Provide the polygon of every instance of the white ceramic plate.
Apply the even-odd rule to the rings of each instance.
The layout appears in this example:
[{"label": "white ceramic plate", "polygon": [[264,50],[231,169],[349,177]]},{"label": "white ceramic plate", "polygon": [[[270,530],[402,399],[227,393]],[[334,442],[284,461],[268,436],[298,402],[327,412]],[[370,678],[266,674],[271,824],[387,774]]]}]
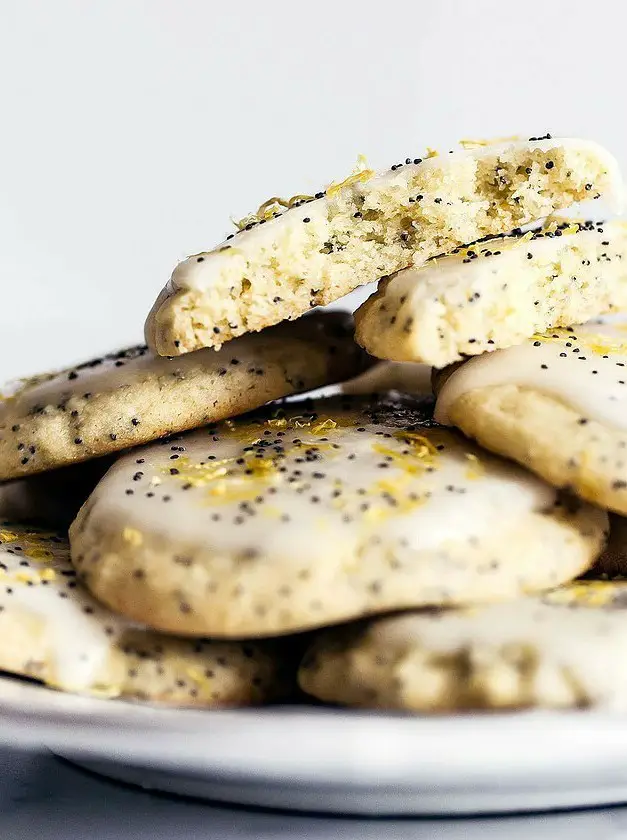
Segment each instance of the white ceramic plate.
[{"label": "white ceramic plate", "polygon": [[0,740],[8,745],[45,746],[93,769],[132,783],[179,793],[253,805],[343,813],[380,814],[449,814],[522,811],[627,802],[627,719],[591,712],[545,713],[418,718],[399,715],[359,713],[305,706],[211,712],[160,708],[67,695],[9,677],[0,677]]}]

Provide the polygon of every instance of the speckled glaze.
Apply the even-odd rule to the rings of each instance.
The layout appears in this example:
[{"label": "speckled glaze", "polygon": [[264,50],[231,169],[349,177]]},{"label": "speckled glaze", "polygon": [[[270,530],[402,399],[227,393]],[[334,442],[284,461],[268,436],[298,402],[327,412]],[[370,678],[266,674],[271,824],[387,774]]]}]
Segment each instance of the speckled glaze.
[{"label": "speckled glaze", "polygon": [[317,626],[383,610],[425,604],[456,603],[512,596],[569,579],[587,568],[602,545],[606,516],[586,507],[564,508],[554,490],[518,468],[484,453],[455,433],[431,423],[428,404],[405,399],[376,402],[345,397],[270,407],[262,412],[130,453],[113,466],[88,500],[71,529],[73,563],[92,591],[116,610],[170,631],[225,636],[269,635]]},{"label": "speckled glaze", "polygon": [[601,706],[618,712],[627,710],[627,674],[622,666],[627,652],[627,581],[578,581],[537,597],[520,599],[511,603],[447,611],[415,612],[324,633],[314,642],[300,669],[300,684],[307,691],[323,700],[365,707],[406,709],[423,713],[480,709]]},{"label": "speckled glaze", "polygon": [[357,287],[487,235],[498,235],[589,198],[606,196],[620,206],[624,194],[618,163],[605,149],[587,140],[546,137],[467,145],[463,150],[441,155],[433,151],[422,157],[411,157],[381,173],[362,167],[354,175],[314,196],[296,196],[288,202],[273,198],[240,225],[240,230],[213,249],[194,254],[179,264],[157,299],[146,321],[145,334],[148,345],[163,355],[174,355],[209,346],[217,347],[239,335],[264,328],[286,318],[296,318],[312,306],[333,302]]},{"label": "speckled glaze", "polygon": [[160,635],[114,614],[98,602],[82,587],[70,562],[67,539],[54,533],[7,523],[0,523],[0,669],[34,678],[61,690],[107,697],[119,696],[178,705],[214,706],[255,704],[287,694],[290,686],[288,651],[267,645],[201,641],[195,642]]},{"label": "speckled glaze", "polygon": [[489,450],[511,458],[558,487],[566,487],[584,499],[616,513],[627,515],[627,424],[625,420],[627,404],[627,332],[624,324],[591,322],[587,325],[551,331],[535,337],[521,345],[475,358],[436,377],[438,396],[435,415],[441,423],[452,423]]},{"label": "speckled glaze", "polygon": [[373,356],[402,362],[422,362],[441,368],[467,357],[520,344],[535,333],[582,322],[627,308],[627,224],[620,219],[607,222],[553,219],[538,229],[524,233],[519,230],[507,236],[486,238],[437,257],[423,265],[406,269],[381,281],[377,290],[356,312],[356,338]]},{"label": "speckled glaze", "polygon": [[354,376],[370,363],[363,352],[354,344],[352,316],[344,312],[314,313],[294,323],[281,324],[258,335],[246,336],[229,344],[223,351],[204,350],[178,358],[161,358],[142,346],[100,357],[59,373],[44,375],[18,383],[0,399],[0,478],[13,478],[93,458],[248,411],[276,398],[323,386]]},{"label": "speckled glaze", "polygon": [[579,412],[581,426],[592,420],[627,433],[627,324],[593,322],[585,325],[555,330],[533,338],[521,345],[474,358],[457,368],[446,381],[439,393],[435,415],[439,422],[446,424],[448,420],[448,407],[463,394],[476,389],[506,384],[514,384],[552,395]]}]

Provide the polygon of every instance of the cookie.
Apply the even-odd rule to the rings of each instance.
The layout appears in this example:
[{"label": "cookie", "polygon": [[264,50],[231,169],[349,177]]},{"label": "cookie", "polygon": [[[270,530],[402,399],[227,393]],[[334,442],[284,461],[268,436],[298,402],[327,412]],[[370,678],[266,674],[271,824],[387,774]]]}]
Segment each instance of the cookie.
[{"label": "cookie", "polygon": [[251,410],[273,399],[345,379],[364,369],[366,355],[353,343],[351,315],[336,313],[313,313],[293,324],[284,324],[258,335],[245,336],[220,352],[207,350],[176,359],[160,358],[143,346],[90,361],[60,373],[23,382],[16,392],[0,403],[0,479],[8,479],[90,459]]},{"label": "cookie", "polygon": [[389,391],[423,397],[428,397],[432,396],[431,377],[431,367],[420,364],[398,362],[382,361],[375,364],[356,377],[342,384],[342,393],[355,395],[360,394],[384,394]]},{"label": "cookie", "polygon": [[99,604],[82,588],[70,563],[67,539],[52,533],[4,523],[0,525],[0,670],[32,678],[63,691],[106,697],[120,697],[176,705],[204,706],[251,705],[287,696],[290,684],[289,670],[282,658],[289,648],[271,643],[253,643],[178,639],[159,634],[117,616]]},{"label": "cookie", "polygon": [[618,513],[627,514],[627,326],[619,324],[590,323],[576,328],[559,329],[533,338],[518,346],[473,358],[439,379],[436,416],[440,422],[453,424],[487,448],[519,462],[555,486],[569,489],[582,498]]},{"label": "cookie", "polygon": [[189,257],[177,266],[148,316],[145,332],[147,343],[160,355],[175,355],[206,347],[218,347],[243,333],[256,331],[342,297],[355,288],[488,235],[498,235],[586,199],[607,195],[620,204],[623,189],[617,161],[599,145],[578,139],[552,139],[549,135],[527,141],[464,144],[464,150],[441,156],[432,151],[424,159],[412,157],[379,174],[362,166],[351,177],[314,196],[296,196],[288,201],[272,198],[239,224],[239,231],[213,249]]},{"label": "cookie", "polygon": [[516,597],[521,593],[552,587],[585,571],[601,550],[607,525],[606,513],[580,503],[565,502],[551,487],[515,466],[482,452],[454,432],[434,426],[421,403],[410,399],[374,403],[344,397],[291,403],[134,451],[117,461],[96,488],[69,530],[73,563],[92,594],[116,611],[167,632],[218,637],[262,637],[309,629],[373,613],[427,604],[453,604]]},{"label": "cookie", "polygon": [[627,223],[621,221],[605,222],[561,221],[552,222],[537,231],[484,240],[455,250],[447,256],[433,259],[421,267],[407,269],[381,281],[378,290],[356,312],[356,339],[368,352],[379,358],[426,363],[441,368],[465,357],[515,345],[534,335],[556,327],[582,323],[600,315],[627,307]]},{"label": "cookie", "polygon": [[627,582],[580,581],[537,597],[528,597],[512,602],[464,609],[415,612],[321,633],[306,655],[300,669],[299,683],[306,692],[324,701],[360,707],[430,712],[546,707],[603,707],[627,712],[627,670],[623,667],[627,654]]}]

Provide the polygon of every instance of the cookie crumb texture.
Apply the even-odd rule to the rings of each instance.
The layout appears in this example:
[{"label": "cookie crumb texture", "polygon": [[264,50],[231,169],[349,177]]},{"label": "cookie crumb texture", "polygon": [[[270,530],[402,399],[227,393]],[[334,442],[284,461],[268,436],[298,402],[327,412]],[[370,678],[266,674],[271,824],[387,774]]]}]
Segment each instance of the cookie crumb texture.
[{"label": "cookie crumb texture", "polygon": [[419,269],[410,268],[382,281],[377,291],[356,312],[357,341],[376,357],[402,361],[424,362],[440,368],[462,358],[518,344],[538,332],[585,322],[602,314],[614,312],[627,307],[627,223],[618,221],[606,222],[551,221],[541,229],[523,234],[486,239],[455,250],[449,255],[431,260]]},{"label": "cookie crumb texture", "polygon": [[73,564],[90,591],[114,610],[165,631],[217,637],[260,637],[308,629],[373,613],[426,604],[450,604],[497,600],[554,586],[587,570],[602,548],[607,521],[605,513],[577,502],[561,500],[552,488],[514,466],[478,450],[454,432],[435,426],[423,404],[410,399],[373,403],[345,397],[272,406],[238,421],[231,421],[132,452],[115,463],[85,505],[70,531]]},{"label": "cookie crumb texture", "polygon": [[436,415],[441,422],[453,424],[489,450],[513,459],[557,487],[567,489],[588,501],[620,514],[627,515],[627,327],[623,323],[592,323],[586,325],[548,331],[518,346],[473,358],[439,379]]},{"label": "cookie crumb texture", "polygon": [[243,333],[260,330],[283,319],[294,319],[316,305],[326,304],[363,285],[487,235],[498,235],[583,200],[597,198],[604,194],[622,200],[622,185],[617,163],[605,149],[586,140],[545,138],[526,142],[481,146],[446,155],[409,159],[380,175],[368,170],[314,197],[302,196],[287,209],[279,208],[272,214],[262,213],[214,250],[191,256],[178,266],[150,313],[146,326],[146,342],[161,355],[175,355],[206,347],[217,347]]},{"label": "cookie crumb texture", "polygon": [[0,479],[13,478],[87,460],[248,411],[270,400],[344,380],[360,372],[369,363],[364,353],[354,344],[352,316],[340,312],[314,313],[291,324],[282,324],[259,335],[245,336],[220,352],[207,350],[177,358],[160,358],[145,347],[137,347],[95,359],[59,373],[41,376],[20,382],[0,400]]},{"label": "cookie crumb texture", "polygon": [[320,699],[351,706],[439,713],[472,710],[599,706],[616,711],[627,710],[627,673],[623,667],[627,651],[627,582],[581,581],[538,597],[521,599],[510,603],[448,611],[417,612],[323,633],[313,644],[300,666],[299,681],[303,690]]},{"label": "cookie crumb texture", "polygon": [[68,540],[51,532],[31,530],[9,523],[0,523],[0,670],[35,679],[60,690],[103,697],[119,697],[174,705],[211,707],[251,705],[288,696],[291,682],[286,651],[271,643],[246,643],[180,639],[163,636],[126,621],[99,604],[82,587],[70,562]]}]

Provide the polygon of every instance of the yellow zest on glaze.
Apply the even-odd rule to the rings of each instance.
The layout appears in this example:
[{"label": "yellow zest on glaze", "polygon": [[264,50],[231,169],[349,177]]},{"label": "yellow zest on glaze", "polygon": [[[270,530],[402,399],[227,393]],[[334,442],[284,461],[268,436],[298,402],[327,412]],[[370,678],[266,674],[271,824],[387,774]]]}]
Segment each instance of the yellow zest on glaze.
[{"label": "yellow zest on glaze", "polygon": [[27,542],[25,554],[32,559],[40,560],[44,561],[52,559],[54,556],[52,552],[48,549],[36,546],[31,547],[28,543],[30,541],[25,541]]},{"label": "yellow zest on glaze", "polygon": [[29,530],[16,530],[0,529],[0,544],[13,543],[18,543],[23,550],[24,556],[33,559],[43,561],[47,561],[54,558],[53,552],[43,545],[42,541],[55,536],[54,532]]},{"label": "yellow zest on glaze", "polygon": [[311,428],[311,434],[321,435],[330,430],[337,428],[337,422],[329,418],[321,421]]},{"label": "yellow zest on glaze", "polygon": [[610,581],[581,581],[562,588],[551,591],[543,597],[552,603],[568,605],[573,604],[594,607],[610,605],[616,596],[616,585]]},{"label": "yellow zest on glaze", "polygon": [[276,428],[281,429],[285,428],[287,425],[287,421],[285,417],[276,417],[278,418],[273,418],[266,421],[266,425],[272,428]]},{"label": "yellow zest on glaze", "polygon": [[[202,487],[214,481],[227,475],[228,471],[228,466],[235,462],[235,458],[230,458],[213,461],[206,463],[191,463],[188,457],[185,456],[178,459],[176,468],[178,471],[176,478],[184,483],[188,483],[195,487]],[[162,473],[169,476],[171,466],[161,468]],[[150,483],[156,484],[160,484],[162,480],[157,481],[153,478]]]},{"label": "yellow zest on glaze", "polygon": [[248,224],[255,224],[262,220],[267,221],[275,217],[275,215],[293,207],[297,204],[312,200],[314,196],[303,194],[297,194],[288,199],[284,199],[280,197],[274,196],[262,203],[254,213],[249,214],[238,220],[232,219],[232,221],[239,230],[243,230]]},{"label": "yellow zest on glaze", "polygon": [[470,150],[478,148],[510,142],[515,142],[519,140],[521,136],[513,135],[511,136],[498,137],[489,139],[463,139],[459,141],[459,145],[466,150]]},{"label": "yellow zest on glaze", "polygon": [[373,450],[382,455],[399,468],[410,475],[419,475],[431,466],[431,456],[427,447],[418,450],[409,454],[404,454],[395,449],[393,449],[382,444],[373,444]]},{"label": "yellow zest on glaze", "polygon": [[276,470],[276,468],[273,460],[269,458],[263,458],[261,459],[253,457],[246,460],[246,472],[251,474],[254,477],[265,477]]},{"label": "yellow zest on glaze", "polygon": [[406,474],[401,474],[403,475],[397,476],[393,479],[382,479],[376,482],[375,488],[381,492],[386,493],[395,498],[398,491],[404,488],[410,481],[410,476]]},{"label": "yellow zest on glaze", "polygon": [[11,577],[11,582],[17,582],[33,586],[41,584],[43,582],[50,582],[55,580],[57,576],[55,571],[52,569],[36,570],[38,569],[28,569],[30,570],[16,571]]},{"label": "yellow zest on glaze", "polygon": [[580,224],[575,220],[568,217],[564,217],[553,215],[546,219],[542,227],[542,232],[547,232],[554,233],[562,225],[566,224],[567,226],[561,230],[562,236],[572,235],[580,231]]},{"label": "yellow zest on glaze", "polygon": [[439,156],[439,152],[435,149],[428,147],[427,148],[427,152],[424,158],[424,159],[428,159],[433,158]]},{"label": "yellow zest on glaze", "polygon": [[125,527],[122,532],[122,537],[124,541],[135,547],[142,545],[143,541],[143,536],[139,530],[129,527]]},{"label": "yellow zest on glaze", "polygon": [[591,333],[585,332],[578,334],[576,326],[573,331],[563,328],[557,328],[545,333],[534,334],[530,340],[532,341],[551,342],[560,342],[573,341],[573,336],[576,336],[577,344],[589,351],[599,355],[604,355],[612,353],[620,355],[627,355],[627,341],[612,341],[606,336],[600,333]]},{"label": "yellow zest on glaze", "polygon": [[485,476],[485,468],[478,456],[472,453],[466,453],[466,459],[470,462],[465,474],[465,476],[470,480],[475,480]]},{"label": "yellow zest on glaze", "polygon": [[427,438],[419,433],[409,431],[399,432],[394,434],[395,438],[400,441],[411,445],[412,449],[412,454],[424,460],[429,460],[430,465],[438,455],[438,451],[435,445]]},{"label": "yellow zest on glaze", "polygon": [[335,195],[343,189],[359,182],[367,181],[375,175],[375,171],[369,168],[365,156],[360,154],[357,159],[357,163],[353,173],[341,182],[332,183],[326,190],[327,196],[331,197]]}]

